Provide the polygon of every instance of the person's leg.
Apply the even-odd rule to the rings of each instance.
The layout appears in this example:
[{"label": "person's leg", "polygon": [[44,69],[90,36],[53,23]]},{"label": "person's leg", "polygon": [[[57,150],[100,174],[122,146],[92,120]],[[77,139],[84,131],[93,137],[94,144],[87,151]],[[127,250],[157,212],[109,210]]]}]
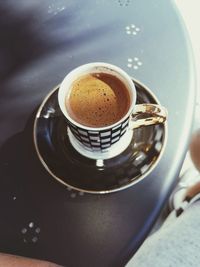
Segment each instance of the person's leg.
[{"label": "person's leg", "polygon": [[136,253],[126,267],[146,267],[150,266],[155,267],[190,267],[194,266],[195,267],[200,266],[200,201],[198,201],[193,204],[186,210],[177,218],[170,223],[164,224],[163,227],[148,238],[146,240],[139,250]]},{"label": "person's leg", "polygon": [[[168,217],[160,229],[145,240],[145,241],[130,261],[126,267],[146,267],[150,266],[155,267],[193,267],[200,266],[200,178],[200,174],[196,172],[196,177],[185,176],[183,179],[184,184],[190,186],[183,189],[178,188],[179,191],[175,191],[173,198],[179,201],[172,201],[177,205],[174,205],[174,209]],[[200,171],[200,131],[193,135],[193,136],[190,148],[191,157],[196,168]]]},{"label": "person's leg", "polygon": [[56,264],[45,261],[42,261],[28,258],[17,256],[6,254],[0,253],[0,267],[62,267]]}]

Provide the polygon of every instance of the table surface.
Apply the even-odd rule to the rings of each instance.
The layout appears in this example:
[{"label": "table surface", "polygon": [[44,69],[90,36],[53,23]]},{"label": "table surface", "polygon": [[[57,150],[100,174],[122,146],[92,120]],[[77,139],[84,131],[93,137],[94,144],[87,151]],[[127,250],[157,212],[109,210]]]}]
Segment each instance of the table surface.
[{"label": "table surface", "polygon": [[[15,254],[50,260],[66,266],[116,266],[123,266],[136,251],[150,231],[173,187],[186,151],[192,123],[195,89],[195,75],[191,48],[181,19],[172,0],[113,0],[79,1],[67,1],[61,0],[41,1],[9,0],[0,4],[0,27],[1,31],[0,54],[1,61],[0,66],[0,198],[1,207],[0,228],[0,251]],[[169,112],[168,124],[169,128],[167,144],[163,157],[151,174],[144,180],[128,189],[113,194],[101,195],[79,194],[75,191],[69,191],[50,177],[40,163],[33,148],[32,135],[32,121],[38,106],[49,91],[62,80],[69,71],[82,63],[102,61],[118,65],[129,74],[149,87]]]}]

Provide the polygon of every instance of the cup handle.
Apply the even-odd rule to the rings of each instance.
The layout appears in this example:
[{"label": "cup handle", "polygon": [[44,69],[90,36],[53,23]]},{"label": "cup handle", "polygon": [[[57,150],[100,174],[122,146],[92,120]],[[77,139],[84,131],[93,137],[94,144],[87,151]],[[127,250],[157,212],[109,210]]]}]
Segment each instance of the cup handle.
[{"label": "cup handle", "polygon": [[[139,104],[137,105],[136,105],[133,113],[131,116],[130,123],[129,125],[130,129],[135,129],[144,126],[152,125],[157,124],[164,123],[167,117],[167,111],[165,107],[159,105],[153,104]],[[141,116],[142,114],[142,118],[140,118]]]}]

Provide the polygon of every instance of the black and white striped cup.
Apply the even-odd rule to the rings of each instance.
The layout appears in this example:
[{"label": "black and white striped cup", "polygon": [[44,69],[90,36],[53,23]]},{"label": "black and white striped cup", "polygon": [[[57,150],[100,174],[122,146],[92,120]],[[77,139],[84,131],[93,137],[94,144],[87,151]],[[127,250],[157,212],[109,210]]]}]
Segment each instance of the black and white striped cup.
[{"label": "black and white striped cup", "polygon": [[[167,115],[166,109],[160,105],[148,104],[136,105],[136,91],[134,83],[128,74],[118,67],[107,63],[98,62],[96,63],[89,63],[78,67],[67,74],[60,86],[58,94],[58,101],[61,110],[67,120],[69,138],[74,148],[81,154],[87,157],[95,159],[104,159],[113,157],[119,154],[127,148],[131,141],[133,133],[133,129],[140,127],[159,123],[163,123],[166,119]],[[91,127],[83,125],[73,119],[68,112],[66,108],[66,97],[70,95],[71,85],[75,81],[82,75],[90,74],[93,73],[106,73],[115,76],[123,82],[129,93],[131,103],[128,112],[118,121],[111,125],[103,127]],[[145,112],[145,119],[136,119],[137,115]]]}]

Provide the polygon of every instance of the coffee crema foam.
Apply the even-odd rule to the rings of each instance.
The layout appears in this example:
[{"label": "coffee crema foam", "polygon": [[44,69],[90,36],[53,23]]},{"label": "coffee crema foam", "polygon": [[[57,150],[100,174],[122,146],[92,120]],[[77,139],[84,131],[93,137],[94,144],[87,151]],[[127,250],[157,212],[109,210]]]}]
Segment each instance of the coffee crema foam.
[{"label": "coffee crema foam", "polygon": [[72,119],[81,124],[86,126],[93,127],[104,127],[113,124],[118,121],[126,114],[129,109],[130,105],[130,96],[128,91],[126,87],[121,80],[114,76],[106,73],[93,73],[82,76],[72,83],[70,94],[66,99],[66,108]]}]

